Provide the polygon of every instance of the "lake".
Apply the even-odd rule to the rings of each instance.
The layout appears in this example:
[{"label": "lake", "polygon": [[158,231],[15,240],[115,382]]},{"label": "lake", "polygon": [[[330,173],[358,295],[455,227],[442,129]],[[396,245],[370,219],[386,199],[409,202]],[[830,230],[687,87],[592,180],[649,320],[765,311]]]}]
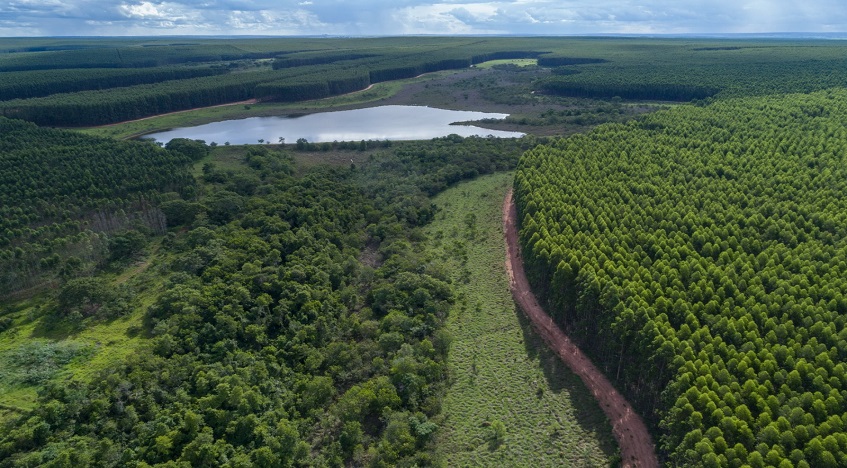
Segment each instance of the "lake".
[{"label": "lake", "polygon": [[341,141],[382,140],[423,140],[455,134],[465,136],[521,137],[523,133],[492,130],[466,125],[449,125],[455,122],[485,119],[504,119],[508,114],[445,110],[420,106],[401,106],[393,105],[352,110],[317,113],[298,116],[258,117],[218,122],[192,127],[180,128],[144,136],[159,142],[166,143],[174,138],[204,139],[207,143],[256,144],[260,139],[275,144],[282,138],[291,145],[301,138],[313,143]]}]

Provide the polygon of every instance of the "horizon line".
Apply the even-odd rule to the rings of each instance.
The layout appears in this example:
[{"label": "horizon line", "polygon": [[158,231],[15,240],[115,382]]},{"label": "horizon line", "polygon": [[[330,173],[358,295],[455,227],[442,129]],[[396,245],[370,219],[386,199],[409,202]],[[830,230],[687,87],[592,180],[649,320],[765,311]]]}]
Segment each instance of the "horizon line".
[{"label": "horizon line", "polygon": [[847,38],[847,31],[839,32],[786,32],[774,31],[772,32],[704,32],[682,33],[583,33],[577,34],[483,33],[451,34],[434,33],[430,34],[291,34],[285,35],[261,34],[176,34],[132,35],[55,35],[33,36],[0,36],[0,39],[97,39],[101,38],[122,39],[145,38],[180,38],[185,37],[198,38],[272,38],[276,39],[293,38],[384,38],[407,37],[547,37],[551,38],[560,37],[578,38],[609,37],[694,37],[712,38],[735,37],[808,38],[806,39],[840,37]]}]

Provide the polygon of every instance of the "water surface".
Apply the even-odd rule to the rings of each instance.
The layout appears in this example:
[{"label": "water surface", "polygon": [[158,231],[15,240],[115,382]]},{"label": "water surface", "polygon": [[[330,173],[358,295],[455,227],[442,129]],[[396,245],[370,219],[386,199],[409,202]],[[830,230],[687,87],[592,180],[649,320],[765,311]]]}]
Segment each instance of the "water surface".
[{"label": "water surface", "polygon": [[174,138],[204,139],[207,143],[256,144],[261,138],[264,142],[279,143],[279,138],[284,138],[286,143],[294,143],[302,137],[311,142],[378,140],[423,140],[455,134],[465,136],[521,137],[523,133],[492,130],[466,125],[449,125],[455,122],[485,119],[504,119],[508,114],[445,110],[420,106],[401,106],[391,105],[344,111],[324,112],[300,116],[258,117],[218,122],[192,127],[179,128],[146,136],[164,144]]}]

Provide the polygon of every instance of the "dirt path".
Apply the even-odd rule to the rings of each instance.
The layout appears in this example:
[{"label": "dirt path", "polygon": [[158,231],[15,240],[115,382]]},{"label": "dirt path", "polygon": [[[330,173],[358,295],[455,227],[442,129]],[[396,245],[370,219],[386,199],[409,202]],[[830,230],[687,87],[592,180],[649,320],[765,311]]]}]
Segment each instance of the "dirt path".
[{"label": "dirt path", "polygon": [[623,467],[653,468],[659,466],[651,437],[644,423],[621,394],[617,392],[606,378],[581,351],[553,322],[551,317],[544,312],[531,290],[523,267],[517,232],[517,212],[510,189],[503,204],[504,229],[507,253],[506,266],[510,279],[510,286],[514,299],[530,320],[538,333],[569,367],[574,373],[578,375],[597,400],[612,425],[613,433],[620,447]]},{"label": "dirt path", "polygon": [[149,254],[141,261],[134,264],[132,268],[129,268],[121,274],[115,278],[115,284],[119,285],[124,283],[148,269],[152,263],[153,259],[158,253],[162,243],[161,238],[153,245]]}]

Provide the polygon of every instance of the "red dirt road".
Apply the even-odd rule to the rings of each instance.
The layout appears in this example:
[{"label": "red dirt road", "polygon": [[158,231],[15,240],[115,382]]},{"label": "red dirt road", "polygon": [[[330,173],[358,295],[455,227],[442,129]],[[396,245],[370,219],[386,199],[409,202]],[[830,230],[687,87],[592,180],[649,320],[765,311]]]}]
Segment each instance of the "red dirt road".
[{"label": "red dirt road", "polygon": [[518,240],[516,207],[510,190],[506,196],[503,207],[504,228],[507,253],[506,266],[510,279],[510,288],[515,301],[531,321],[535,329],[550,347],[574,373],[579,376],[598,402],[612,425],[613,433],[620,447],[623,467],[652,468],[659,466],[652,439],[643,421],[621,394],[617,392],[606,378],[581,351],[553,322],[551,317],[546,314],[531,291],[523,266]]}]

